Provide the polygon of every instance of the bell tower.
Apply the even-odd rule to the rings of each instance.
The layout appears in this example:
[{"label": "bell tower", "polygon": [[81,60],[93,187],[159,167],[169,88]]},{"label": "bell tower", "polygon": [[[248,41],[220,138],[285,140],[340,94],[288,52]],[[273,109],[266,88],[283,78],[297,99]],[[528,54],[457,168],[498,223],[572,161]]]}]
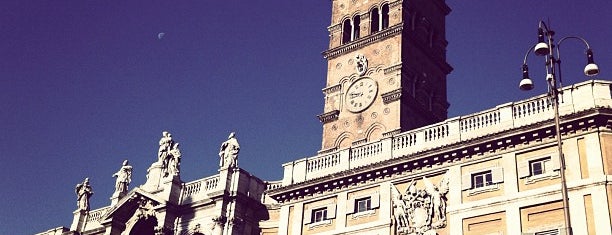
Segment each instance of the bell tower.
[{"label": "bell tower", "polygon": [[326,86],[323,90],[324,96],[324,112],[317,116],[323,125],[322,152],[351,146],[380,139],[394,134],[445,120],[447,115],[446,77],[453,69],[446,61],[445,16],[451,12],[444,0],[332,0],[332,15],[331,24],[328,28],[330,40],[328,49],[322,55],[328,60],[328,69]]}]

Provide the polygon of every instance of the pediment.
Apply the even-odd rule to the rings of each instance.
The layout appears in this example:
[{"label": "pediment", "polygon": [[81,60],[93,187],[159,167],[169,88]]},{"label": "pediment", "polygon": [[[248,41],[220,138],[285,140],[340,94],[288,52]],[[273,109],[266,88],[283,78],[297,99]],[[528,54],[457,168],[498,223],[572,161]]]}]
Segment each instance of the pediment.
[{"label": "pediment", "polygon": [[151,206],[154,208],[164,207],[166,204],[166,202],[153,194],[151,194],[139,188],[135,188],[135,189],[131,191],[119,201],[116,205],[111,208],[102,216],[100,221],[106,221],[111,220],[124,222],[131,218],[138,209],[143,207],[144,205]]}]

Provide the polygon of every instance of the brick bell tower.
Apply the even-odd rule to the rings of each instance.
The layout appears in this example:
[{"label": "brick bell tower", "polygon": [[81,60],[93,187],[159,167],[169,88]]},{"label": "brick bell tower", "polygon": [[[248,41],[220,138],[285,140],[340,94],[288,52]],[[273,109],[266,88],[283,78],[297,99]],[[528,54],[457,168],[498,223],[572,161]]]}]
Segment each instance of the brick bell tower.
[{"label": "brick bell tower", "polygon": [[328,28],[330,37],[329,49],[322,53],[328,61],[328,69],[326,86],[323,90],[324,96],[324,112],[317,116],[323,125],[322,152],[351,146],[380,139],[394,134],[445,120],[447,116],[448,105],[446,90],[446,77],[453,69],[446,61],[445,16],[451,12],[444,0],[332,0],[332,17],[331,24]]}]

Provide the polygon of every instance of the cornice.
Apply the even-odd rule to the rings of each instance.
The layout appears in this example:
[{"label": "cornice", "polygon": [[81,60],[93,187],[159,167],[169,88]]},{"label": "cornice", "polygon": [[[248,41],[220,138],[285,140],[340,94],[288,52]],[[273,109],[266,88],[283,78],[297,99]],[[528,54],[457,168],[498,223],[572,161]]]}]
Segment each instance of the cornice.
[{"label": "cornice", "polygon": [[[534,140],[542,143],[555,142],[553,118],[529,125],[507,130],[501,130],[497,133],[453,144],[440,146],[440,147],[411,154],[336,173],[322,177],[278,188],[267,192],[269,196],[281,203],[304,199],[309,197],[330,194],[337,190],[355,185],[370,184],[375,184],[395,176],[422,174],[428,171],[438,171],[453,165],[460,164],[481,159],[488,156],[497,155],[510,151],[516,151],[531,146],[527,145]],[[599,131],[598,126],[612,131],[612,108],[602,107],[587,110],[562,117],[561,130],[564,137],[580,135],[594,130]]]},{"label": "cornice", "polygon": [[338,120],[339,114],[339,110],[334,110],[332,111],[318,115],[317,116],[321,123],[327,123]]},{"label": "cornice", "polygon": [[400,99],[402,95],[402,89],[400,86],[400,88],[393,90],[389,92],[384,93],[381,95],[384,104],[388,104],[392,102],[396,101]]},{"label": "cornice", "polygon": [[390,66],[384,69],[384,74],[386,75],[396,71],[401,70],[402,66],[402,63],[401,62],[395,65]]},{"label": "cornice", "polygon": [[398,24],[381,31],[364,37],[352,42],[330,49],[322,53],[324,57],[329,60],[337,57],[343,54],[348,53],[388,38],[401,34],[404,27],[403,24]]},{"label": "cornice", "polygon": [[340,91],[341,87],[341,84],[335,84],[337,85],[330,86],[322,89],[322,92],[326,95],[327,95]]}]

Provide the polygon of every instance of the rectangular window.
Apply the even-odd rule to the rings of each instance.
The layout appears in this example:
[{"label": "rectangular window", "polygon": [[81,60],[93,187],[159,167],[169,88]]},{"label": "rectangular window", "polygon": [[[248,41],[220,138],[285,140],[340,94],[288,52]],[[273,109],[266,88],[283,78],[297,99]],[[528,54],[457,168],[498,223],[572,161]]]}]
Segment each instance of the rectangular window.
[{"label": "rectangular window", "polygon": [[357,213],[371,210],[372,209],[371,204],[371,197],[366,197],[368,198],[364,198],[355,200],[355,206],[357,210]]},{"label": "rectangular window", "polygon": [[312,211],[312,215],[311,222],[314,223],[323,221],[327,219],[327,208],[321,208],[319,209],[315,209]]},{"label": "rectangular window", "polygon": [[478,188],[487,186],[492,184],[492,175],[491,171],[484,171],[486,172],[475,173],[477,174],[472,174],[472,184],[473,188]]},{"label": "rectangular window", "polygon": [[537,160],[535,161],[531,161],[530,164],[530,172],[532,176],[544,174],[545,172],[545,165],[543,160]]}]

